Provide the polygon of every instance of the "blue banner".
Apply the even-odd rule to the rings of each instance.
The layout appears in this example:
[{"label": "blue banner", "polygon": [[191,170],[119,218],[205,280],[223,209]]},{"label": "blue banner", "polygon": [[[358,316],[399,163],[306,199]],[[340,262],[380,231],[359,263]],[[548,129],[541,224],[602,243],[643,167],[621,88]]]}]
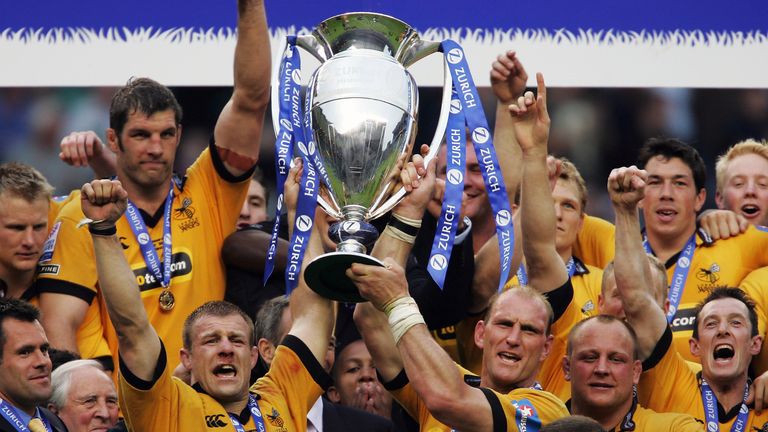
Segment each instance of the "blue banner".
[{"label": "blue banner", "polygon": [[[515,49],[529,71],[543,71],[550,86],[629,87],[768,87],[768,55],[768,1],[736,0],[731,2],[650,0],[637,2],[551,0],[545,3],[525,0],[512,3],[495,0],[467,4],[456,0],[393,1],[338,0],[323,2],[267,2],[267,15],[272,33],[273,58],[278,61],[285,36],[308,33],[326,18],[353,11],[376,12],[391,15],[413,26],[423,38],[434,41],[454,39],[466,50],[478,86],[489,86],[488,71],[495,56],[508,49]],[[0,86],[120,86],[131,76],[150,76],[170,86],[231,86],[236,19],[236,2],[135,0],[129,7],[115,1],[73,0],[57,1],[51,0],[25,1],[5,0],[0,17],[0,55],[4,66],[0,76]],[[440,59],[419,63],[411,69],[419,86],[441,86]],[[311,64],[301,70],[308,78],[316,66]]]}]

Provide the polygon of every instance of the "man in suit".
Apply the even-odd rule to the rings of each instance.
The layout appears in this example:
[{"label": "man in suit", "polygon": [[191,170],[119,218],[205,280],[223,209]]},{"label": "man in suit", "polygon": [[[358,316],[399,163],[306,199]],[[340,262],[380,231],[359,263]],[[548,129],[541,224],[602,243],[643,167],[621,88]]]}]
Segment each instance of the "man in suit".
[{"label": "man in suit", "polygon": [[0,302],[0,342],[2,346],[0,353],[0,431],[5,432],[28,430],[32,432],[66,432],[67,428],[63,424],[53,413],[42,407],[50,397],[52,392],[51,379],[51,362],[48,354],[49,342],[39,321],[39,311],[33,306],[21,300],[4,298]]}]

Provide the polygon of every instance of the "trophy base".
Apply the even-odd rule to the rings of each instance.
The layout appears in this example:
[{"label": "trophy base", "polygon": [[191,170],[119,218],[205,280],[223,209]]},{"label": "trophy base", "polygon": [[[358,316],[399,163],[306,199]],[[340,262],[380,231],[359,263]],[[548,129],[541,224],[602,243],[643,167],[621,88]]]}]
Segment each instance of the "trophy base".
[{"label": "trophy base", "polygon": [[362,297],[354,284],[345,274],[346,270],[354,263],[359,263],[369,265],[385,266],[381,261],[368,255],[354,252],[331,252],[319,256],[306,266],[304,277],[307,285],[318,294],[325,298],[342,302],[357,303],[368,301]]}]

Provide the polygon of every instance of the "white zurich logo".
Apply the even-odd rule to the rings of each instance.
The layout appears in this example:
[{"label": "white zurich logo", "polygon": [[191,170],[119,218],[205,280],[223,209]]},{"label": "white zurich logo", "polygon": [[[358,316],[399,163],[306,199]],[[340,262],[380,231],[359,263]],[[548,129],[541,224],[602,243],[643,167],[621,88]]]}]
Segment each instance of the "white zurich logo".
[{"label": "white zurich logo", "polygon": [[446,268],[447,264],[447,260],[445,256],[438,254],[434,254],[430,259],[430,265],[433,269],[438,270],[442,270]]},{"label": "white zurich logo", "polygon": [[145,245],[150,242],[150,238],[148,234],[146,233],[140,233],[137,238],[138,242],[142,245]]},{"label": "white zurich logo", "polygon": [[497,213],[496,218],[496,223],[500,226],[506,226],[510,223],[511,219],[511,217],[510,213],[506,210],[502,210]]},{"label": "white zurich logo", "polygon": [[457,114],[461,112],[462,110],[462,104],[460,100],[456,99],[452,99],[450,105],[450,113],[453,114]]},{"label": "white zurich logo", "polygon": [[303,232],[309,231],[312,227],[312,220],[309,216],[305,215],[304,215],[297,217],[296,224],[296,228]]},{"label": "white zurich logo", "polygon": [[355,221],[345,221],[342,225],[342,230],[350,234],[355,234],[360,229],[360,225],[359,222]]},{"label": "white zurich logo", "polygon": [[456,64],[460,62],[463,58],[463,54],[461,49],[457,48],[453,48],[448,52],[447,57],[448,62],[452,64]]},{"label": "white zurich logo", "polygon": [[483,127],[480,127],[475,129],[472,133],[472,137],[474,142],[480,144],[487,142],[490,136],[490,134],[488,130]]},{"label": "white zurich logo", "polygon": [[449,182],[455,185],[459,185],[463,180],[463,175],[461,171],[457,169],[453,169],[449,170],[446,176]]},{"label": "white zurich logo", "polygon": [[294,69],[292,72],[292,80],[293,80],[295,84],[301,85],[302,80],[301,79],[301,73],[300,69]]}]

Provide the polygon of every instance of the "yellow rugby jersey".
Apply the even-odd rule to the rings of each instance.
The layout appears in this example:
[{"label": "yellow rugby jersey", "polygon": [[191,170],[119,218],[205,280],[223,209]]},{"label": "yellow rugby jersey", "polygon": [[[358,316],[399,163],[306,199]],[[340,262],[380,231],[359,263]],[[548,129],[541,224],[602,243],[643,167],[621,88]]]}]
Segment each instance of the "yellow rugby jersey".
[{"label": "yellow rugby jersey", "polygon": [[600,268],[605,268],[606,265],[613,260],[615,253],[615,228],[613,224],[607,221],[597,217],[586,215],[582,227],[578,234],[576,242],[574,245],[573,255],[581,257],[586,264]]},{"label": "yellow rugby jersey", "polygon": [[[179,361],[179,352],[182,345],[181,337],[184,320],[196,308],[205,302],[224,299],[225,283],[224,268],[220,255],[221,246],[225,238],[234,231],[239,212],[247,192],[250,172],[234,179],[226,170],[216,151],[208,147],[188,170],[182,183],[174,182],[174,197],[171,210],[172,258],[170,290],[175,298],[175,307],[167,312],[159,307],[159,296],[163,290],[159,281],[155,280],[145,262],[127,217],[123,216],[116,225],[117,233],[126,258],[135,275],[149,319],[166,346],[169,362],[175,366]],[[112,350],[116,348],[116,338],[106,315],[102,317],[93,296],[99,291],[91,238],[86,227],[75,228],[83,216],[79,201],[72,201],[61,211],[57,223],[60,227],[51,259],[45,263],[48,269],[40,272],[39,291],[65,293],[79,297],[90,304],[85,326],[99,318]],[[162,263],[163,222],[162,206],[158,213],[159,219],[153,227],[147,226],[148,232]]]},{"label": "yellow rugby jersey", "polygon": [[[668,327],[651,356],[643,364],[644,371],[639,384],[639,400],[641,405],[658,412],[673,412],[691,415],[703,425],[706,421],[698,374],[691,369],[685,359],[681,356],[672,340],[672,333]],[[763,410],[762,414],[757,415],[751,407],[744,431],[760,430],[768,427],[768,410]],[[736,406],[727,413],[718,402],[719,431],[729,431],[737,416],[740,405]]]},{"label": "yellow rugby jersey", "polygon": [[766,332],[768,325],[768,267],[763,267],[752,272],[743,279],[739,286],[743,290],[754,300],[756,307],[756,312],[758,320],[758,334],[763,336],[763,344],[760,353],[754,357],[751,365],[757,377],[768,370],[768,343],[766,343]]},{"label": "yellow rugby jersey", "polygon": [[[691,416],[686,414],[672,413],[661,413],[638,406],[633,415],[633,421],[635,424],[634,432],[702,432],[705,430],[704,425]],[[613,430],[620,431],[618,427]]]},{"label": "yellow rugby jersey", "polygon": [[[524,431],[530,428],[536,429],[557,419],[569,415],[564,403],[547,391],[526,388],[516,389],[506,394],[502,394],[487,388],[481,388],[489,403],[492,413],[494,432],[511,431]],[[420,424],[420,431],[428,432],[453,431],[450,427],[441,423],[430,414],[425,405],[408,381],[404,371],[392,381],[384,385],[409,414]],[[457,365],[457,367],[464,376],[464,380],[471,385],[479,386],[480,378]]]},{"label": "yellow rugby jersey", "polygon": [[[90,358],[111,357],[111,351],[104,337],[101,316],[101,308],[96,300],[99,296],[89,291],[72,287],[68,284],[62,283],[49,287],[45,292],[63,293],[75,295],[90,304],[83,321],[78,329],[76,337],[78,352],[82,358]],[[51,262],[53,257],[54,251],[63,223],[56,219],[65,207],[73,205],[80,206],[80,190],[74,190],[69,195],[55,197],[50,200],[48,219],[49,234],[44,246],[38,265],[38,277],[44,278],[52,274],[58,274],[59,266]],[[39,307],[38,296],[41,290],[40,285],[37,280],[28,292],[30,297],[24,299]]]},{"label": "yellow rugby jersey", "polygon": [[[710,245],[706,245],[700,233],[696,236],[696,248],[690,263],[687,277],[678,309],[671,323],[675,344],[679,353],[687,360],[694,362],[700,362],[690,353],[689,342],[695,322],[695,308],[715,287],[730,286],[736,287],[753,270],[768,265],[768,232],[763,232],[751,225],[746,232],[738,236],[716,241]],[[674,280],[674,272],[677,267],[679,254],[670,258],[666,263],[667,273],[670,283]]]},{"label": "yellow rugby jersey", "polygon": [[[215,431],[222,432],[235,431],[228,414],[219,402],[208,395],[198,386],[189,386],[173,376],[163,347],[158,361],[157,376],[152,383],[138,379],[121,362],[120,367],[119,402],[129,430],[160,432]],[[306,431],[306,415],[317,399],[330,384],[331,380],[303,342],[289,334],[278,348],[268,373],[254,384],[249,391],[256,396],[267,431]],[[247,407],[238,416],[246,431],[256,431],[256,425]]]}]

